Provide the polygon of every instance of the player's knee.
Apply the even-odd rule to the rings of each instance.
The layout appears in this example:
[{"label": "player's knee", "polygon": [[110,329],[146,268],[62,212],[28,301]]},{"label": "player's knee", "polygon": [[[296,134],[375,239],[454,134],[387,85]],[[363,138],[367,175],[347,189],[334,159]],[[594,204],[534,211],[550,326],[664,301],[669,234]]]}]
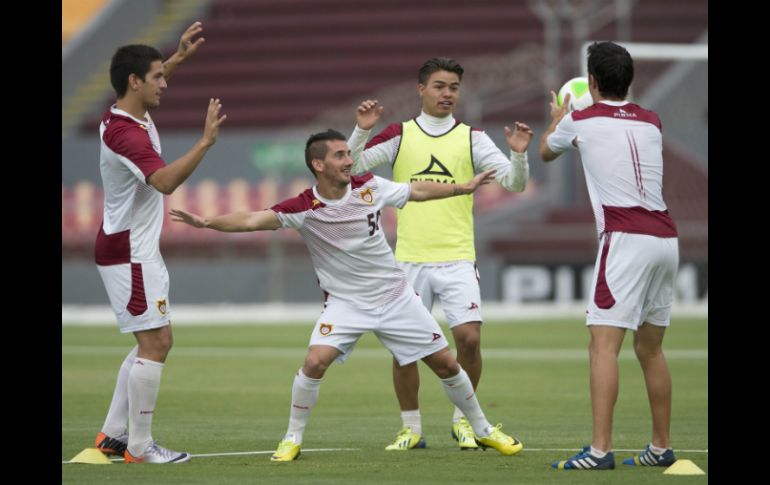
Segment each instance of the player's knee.
[{"label": "player's knee", "polygon": [[457,326],[453,328],[453,335],[458,354],[468,357],[473,357],[480,352],[480,344],[481,340],[480,331],[480,322],[468,322],[468,323]]},{"label": "player's knee", "polygon": [[589,345],[589,354],[594,357],[617,357],[620,351],[620,347],[614,344],[607,341],[603,341],[592,339]]},{"label": "player's knee", "polygon": [[169,332],[159,334],[155,340],[154,338],[154,343],[153,347],[155,352],[164,360],[170,351],[173,345],[173,335]]},{"label": "player's knee", "polygon": [[319,357],[311,354],[307,356],[303,368],[303,373],[308,377],[318,379],[322,378],[329,365],[325,362]]},{"label": "player's knee", "polygon": [[461,368],[457,361],[453,358],[444,359],[438,360],[435,364],[432,369],[436,374],[439,378],[444,379],[449,378],[455,376],[460,372]]},{"label": "player's knee", "polygon": [[455,340],[458,355],[462,355],[468,358],[476,358],[480,353],[480,335],[471,333],[473,334],[465,334]]},{"label": "player's knee", "polygon": [[169,332],[158,332],[143,338],[138,342],[139,346],[137,355],[154,361],[164,363],[173,344],[173,335]]},{"label": "player's knee", "polygon": [[161,343],[162,347],[165,351],[167,353],[170,351],[173,346],[174,343],[173,334],[169,332],[163,336]]},{"label": "player's knee", "polygon": [[656,343],[654,344],[647,342],[636,340],[634,343],[634,350],[636,355],[639,360],[647,360],[659,357],[663,355],[662,346]]},{"label": "player's knee", "polygon": [[457,361],[453,361],[447,365],[443,370],[444,370],[442,378],[447,378],[456,376],[461,372],[461,368]]}]

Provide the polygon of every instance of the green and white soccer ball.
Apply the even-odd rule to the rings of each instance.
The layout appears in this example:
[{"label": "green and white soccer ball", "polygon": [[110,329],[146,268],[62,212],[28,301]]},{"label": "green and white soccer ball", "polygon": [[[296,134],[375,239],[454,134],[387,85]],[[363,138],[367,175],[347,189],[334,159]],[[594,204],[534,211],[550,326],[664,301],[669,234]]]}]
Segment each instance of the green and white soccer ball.
[{"label": "green and white soccer ball", "polygon": [[590,106],[594,103],[588,87],[588,79],[585,77],[576,77],[566,82],[559,91],[557,98],[557,105],[561,106],[568,92],[570,96],[568,111],[581,110]]}]

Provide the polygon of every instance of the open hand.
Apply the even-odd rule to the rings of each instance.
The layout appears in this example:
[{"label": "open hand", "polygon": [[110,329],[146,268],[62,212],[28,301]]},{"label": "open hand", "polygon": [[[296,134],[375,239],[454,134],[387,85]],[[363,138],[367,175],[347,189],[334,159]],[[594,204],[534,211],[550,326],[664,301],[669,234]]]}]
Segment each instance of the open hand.
[{"label": "open hand", "polygon": [[356,118],[358,127],[365,130],[368,130],[375,126],[379,119],[383,111],[384,107],[376,100],[365,100],[357,107]]},{"label": "open hand", "polygon": [[526,151],[531,140],[532,140],[534,133],[528,125],[518,122],[515,122],[514,130],[512,130],[507,126],[504,127],[504,132],[509,146],[514,152],[522,153]]},{"label": "open hand", "polygon": [[219,116],[222,106],[220,100],[217,98],[211,98],[208,107],[204,130],[203,138],[209,145],[213,145],[216,141],[219,127],[227,117],[226,115]]},{"label": "open hand", "polygon": [[201,44],[205,42],[205,38],[201,37],[192,42],[192,37],[193,37],[202,31],[202,24],[200,21],[196,21],[189,27],[186,30],[181,36],[177,52],[178,56],[180,56],[182,60],[191,55],[196,51]]},{"label": "open hand", "polygon": [[496,169],[491,169],[486,171],[485,171],[478,174],[470,181],[464,185],[464,193],[472,193],[479,187],[493,182],[496,174]]},{"label": "open hand", "polygon": [[169,212],[172,218],[172,221],[177,222],[183,222],[194,227],[198,228],[202,228],[206,226],[205,219],[200,216],[183,210],[177,209],[171,209]]},{"label": "open hand", "polygon": [[557,122],[561,120],[565,116],[569,110],[569,105],[571,94],[568,92],[562,102],[561,106],[559,106],[557,100],[557,96],[555,92],[551,91],[550,113],[553,120]]}]

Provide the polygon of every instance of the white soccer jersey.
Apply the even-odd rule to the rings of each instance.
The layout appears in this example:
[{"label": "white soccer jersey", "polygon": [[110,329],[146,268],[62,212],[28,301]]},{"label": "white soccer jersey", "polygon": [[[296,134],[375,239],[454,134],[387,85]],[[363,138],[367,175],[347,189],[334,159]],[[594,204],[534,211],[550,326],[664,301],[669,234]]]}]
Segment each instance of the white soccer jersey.
[{"label": "white soccer jersey", "polygon": [[548,148],[555,153],[577,148],[572,143],[575,139],[580,152],[599,236],[604,232],[620,232],[644,234],[662,237],[677,237],[676,226],[669,216],[662,194],[663,161],[661,124],[658,115],[626,101],[616,102],[603,100],[584,110],[568,113],[558,124],[554,132],[547,139]]},{"label": "white soccer jersey", "polygon": [[271,208],[277,215],[283,227],[296,229],[302,236],[310,252],[321,289],[328,294],[349,302],[358,308],[367,309],[383,306],[397,298],[408,286],[405,274],[396,264],[394,256],[379,225],[382,208],[386,206],[403,207],[409,199],[411,191],[410,184],[395,183],[368,173],[358,177],[352,177],[345,196],[338,200],[327,200],[320,196],[315,187],[308,189],[296,197],[277,204]]},{"label": "white soccer jersey", "polygon": [[157,130],[151,121],[139,120],[114,106],[104,115],[100,128],[101,143],[100,168],[104,192],[103,222],[96,239],[95,256],[97,265],[107,265],[148,262],[160,258],[159,243],[164,211],[162,194],[146,182],[146,177],[166,165],[160,155],[161,148]]}]

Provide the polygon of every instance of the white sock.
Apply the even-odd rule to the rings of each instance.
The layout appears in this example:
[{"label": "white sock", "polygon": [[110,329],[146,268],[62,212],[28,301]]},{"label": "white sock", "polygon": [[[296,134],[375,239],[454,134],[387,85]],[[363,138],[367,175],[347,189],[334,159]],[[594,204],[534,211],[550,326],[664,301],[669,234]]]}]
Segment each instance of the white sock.
[{"label": "white sock", "polygon": [[402,420],[404,428],[409,427],[411,428],[413,432],[419,435],[422,435],[421,418],[419,409],[415,410],[403,411],[401,413]]},{"label": "white sock", "polygon": [[128,354],[120,367],[111,403],[109,408],[108,413],[101,431],[108,436],[112,438],[118,437],[126,431],[128,420],[128,378],[130,370],[133,365],[138,349],[136,345]]},{"label": "white sock", "polygon": [[460,419],[464,417],[464,415],[462,411],[456,406],[455,405],[454,412],[452,422],[457,423]]},{"label": "white sock", "polygon": [[459,373],[452,377],[445,379],[440,379],[443,385],[445,391],[449,398],[463,413],[469,421],[474,431],[477,436],[488,436],[490,425],[481,409],[471,382],[466,372],[461,368]]},{"label": "white sock", "polygon": [[143,456],[145,449],[152,443],[151,428],[154,409],[158,394],[162,371],[165,364],[145,359],[136,357],[129,373],[128,382],[129,432],[128,451],[135,457]]},{"label": "white sock", "polygon": [[289,425],[284,439],[290,439],[297,444],[301,444],[303,439],[303,433],[311,412],[317,402],[320,389],[321,379],[315,379],[305,376],[300,368],[295,376],[292,388],[292,393]]},{"label": "white sock", "polygon": [[649,447],[652,452],[658,455],[661,455],[667,451],[667,449],[665,448],[661,448],[654,446],[651,442],[649,446]]},{"label": "white sock", "polygon": [[590,453],[594,456],[598,458],[604,458],[606,455],[608,453],[597,449],[592,446],[590,448]]}]

